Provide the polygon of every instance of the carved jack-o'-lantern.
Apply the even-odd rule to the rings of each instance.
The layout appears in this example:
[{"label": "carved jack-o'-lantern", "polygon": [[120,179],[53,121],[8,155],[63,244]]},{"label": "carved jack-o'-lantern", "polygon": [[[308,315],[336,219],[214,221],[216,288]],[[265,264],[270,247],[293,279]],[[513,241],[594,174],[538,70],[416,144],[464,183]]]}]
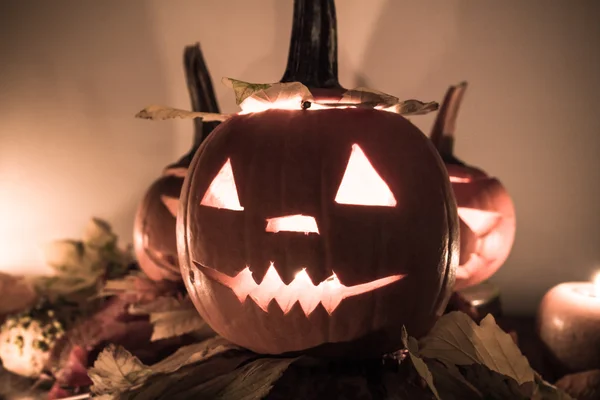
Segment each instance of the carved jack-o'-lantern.
[{"label": "carved jack-o'-lantern", "polygon": [[449,89],[440,110],[431,135],[431,139],[445,162],[456,199],[460,221],[460,262],[456,274],[456,290],[480,283],[494,274],[501,266],[509,255],[515,235],[515,213],[512,201],[506,190],[498,179],[489,176],[481,170],[464,164],[453,155],[454,129],[459,106],[467,84],[462,83]]},{"label": "carved jack-o'-lantern", "polygon": [[273,103],[271,109],[232,116],[213,131],[194,156],[182,191],[177,230],[180,263],[186,287],[202,317],[215,331],[232,342],[260,353],[276,354],[307,350],[333,354],[351,351],[355,355],[377,355],[400,348],[402,325],[417,337],[426,333],[444,309],[452,286],[457,251],[458,223],[451,189],[443,163],[425,135],[399,114],[363,107],[316,109],[319,101],[328,101],[346,91],[338,85],[333,1],[306,1],[296,1],[290,56],[283,81],[302,81],[315,95],[313,105]]},{"label": "carved jack-o'-lantern", "polygon": [[[177,281],[181,279],[177,254],[175,230],[178,200],[185,175],[192,157],[203,140],[215,128],[216,123],[212,122],[204,123],[196,118],[194,140],[191,151],[177,162],[165,168],[161,177],[152,184],[146,193],[137,210],[134,225],[134,248],[138,262],[142,270],[153,280],[170,280]],[[186,47],[184,54],[184,63],[187,83],[193,110],[203,112],[219,112],[212,86],[211,80],[200,49],[199,44]]]}]

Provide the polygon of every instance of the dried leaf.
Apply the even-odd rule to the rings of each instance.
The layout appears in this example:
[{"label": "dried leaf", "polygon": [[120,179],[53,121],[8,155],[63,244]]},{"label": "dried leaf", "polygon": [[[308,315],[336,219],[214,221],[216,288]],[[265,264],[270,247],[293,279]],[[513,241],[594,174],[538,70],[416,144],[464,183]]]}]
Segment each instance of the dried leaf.
[{"label": "dried leaf", "polygon": [[207,325],[201,318],[195,308],[181,310],[155,313],[150,314],[150,321],[154,327],[151,341],[153,341],[180,336],[205,329]]},{"label": "dried leaf", "polygon": [[219,121],[224,121],[232,115],[227,114],[196,112],[173,108],[171,107],[156,105],[150,105],[138,112],[135,116],[136,118],[153,120],[158,121],[178,118],[185,119],[192,119],[201,118],[204,122]]},{"label": "dried leaf", "polygon": [[142,383],[152,374],[151,370],[129,352],[120,346],[110,345],[99,354],[99,355],[93,366],[89,371],[89,375],[94,384],[91,389],[94,394],[111,394],[132,388]]},{"label": "dried leaf", "polygon": [[262,84],[250,83],[230,78],[224,77],[221,82],[228,87],[232,88],[234,91],[236,99],[236,104],[239,105],[247,98],[253,95],[254,93],[270,88],[273,84]]},{"label": "dried leaf", "polygon": [[418,355],[419,354],[418,343],[416,339],[412,337],[409,337],[405,327],[403,325],[402,330],[402,340],[403,344],[408,351],[409,356],[413,365],[418,373],[423,378],[434,395],[436,399],[440,400],[440,397],[434,383],[433,377],[427,365]]},{"label": "dried leaf", "polygon": [[363,87],[359,87],[354,89],[349,90],[344,93],[340,102],[341,103],[358,104],[367,105],[371,107],[375,107],[388,108],[400,103],[397,97],[372,89]]},{"label": "dried leaf", "polygon": [[242,351],[242,349],[234,345],[221,337],[217,336],[198,343],[182,347],[170,356],[151,367],[153,373],[168,374],[176,371],[185,366],[196,363],[206,361],[215,356],[220,355],[233,350]]},{"label": "dried leaf", "polygon": [[455,365],[444,366],[442,363],[435,360],[428,359],[426,361],[427,365],[433,376],[433,380],[439,393],[441,398],[445,400],[475,400],[482,399],[483,397],[482,393],[466,380]]},{"label": "dried leaf", "polygon": [[[257,89],[243,99],[239,105],[243,112],[258,112],[270,109],[302,109],[302,104],[307,101],[312,102],[314,99],[308,87],[299,82],[290,82],[286,83],[279,83],[269,84],[265,87],[261,89]],[[247,84],[250,85],[257,85],[255,84]]]},{"label": "dried leaf", "polygon": [[398,108],[396,112],[400,114],[405,116],[412,115],[423,115],[433,111],[435,111],[439,108],[439,104],[436,102],[429,102],[425,103],[420,101],[410,99],[412,100],[406,100],[399,103]]},{"label": "dried leaf", "polygon": [[182,299],[174,297],[161,297],[149,303],[131,306],[129,312],[134,315],[149,315],[151,324],[153,325],[153,333],[151,341],[154,341],[183,335],[201,331],[207,334],[212,333],[212,331],[199,315],[189,297],[186,297]]},{"label": "dried leaf", "polygon": [[[98,296],[103,297],[118,296],[133,303],[144,303],[156,301],[161,296],[177,290],[176,284],[168,281],[154,281],[149,278],[141,271],[135,271],[120,279],[107,280],[101,290],[98,291]],[[143,314],[149,314],[148,311]]]},{"label": "dried leaf", "polygon": [[82,238],[83,242],[91,246],[97,247],[114,246],[117,242],[117,236],[112,230],[111,226],[106,221],[96,218],[92,218],[87,227]]},{"label": "dried leaf", "polygon": [[68,240],[59,240],[51,242],[45,247],[46,262],[55,269],[55,276],[45,276],[32,278],[31,282],[42,295],[52,298],[74,296],[85,297],[91,295],[90,291],[95,292],[97,283],[105,276],[115,276],[122,275],[127,269],[133,258],[132,254],[130,249],[122,250],[117,247],[117,237],[112,231],[109,224],[99,219],[92,219],[87,228],[82,241]]},{"label": "dried leaf", "polygon": [[268,395],[277,380],[282,376],[285,371],[296,359],[290,358],[270,359],[272,358],[260,358],[249,363],[227,374],[220,375],[208,381],[191,388],[183,392],[179,391],[176,395],[172,395],[167,392],[162,394],[161,399],[178,400],[182,400],[195,398],[200,399],[229,400],[255,400],[262,399]]},{"label": "dried leaf", "polygon": [[485,399],[504,400],[524,400],[529,399],[533,395],[534,387],[534,382],[527,382],[520,385],[512,378],[492,370],[481,364],[473,364],[459,367],[466,380],[479,390],[483,394]]},{"label": "dried leaf", "polygon": [[494,371],[514,379],[519,385],[534,381],[534,373],[528,362],[510,336],[499,328],[492,315],[486,316],[479,326],[470,318],[466,314],[458,312],[452,312],[441,317],[428,335],[420,340],[420,356],[427,358],[436,359],[447,365],[462,365],[481,364]]},{"label": "dried leaf", "polygon": [[58,272],[67,272],[72,271],[77,272],[82,263],[85,250],[83,242],[72,240],[56,240],[47,244],[44,249],[44,256],[46,263]]},{"label": "dried leaf", "polygon": [[[144,394],[148,394],[149,388],[168,387],[175,381],[183,378],[176,373],[182,368],[190,365],[209,361],[214,357],[232,351],[242,352],[249,355],[238,360],[243,363],[252,353],[244,351],[219,337],[215,337],[196,344],[182,347],[173,354],[160,362],[149,367],[145,365],[123,348],[110,345],[101,352],[93,368],[89,370],[89,375],[93,382],[92,392],[96,394],[110,394],[120,399],[122,394],[136,389],[136,398],[144,398]],[[197,383],[203,382],[202,377],[198,376],[190,376]],[[153,399],[157,398],[154,391],[153,395],[146,398]],[[148,379],[148,378],[161,376],[157,379]],[[237,363],[231,366],[235,368]]]}]

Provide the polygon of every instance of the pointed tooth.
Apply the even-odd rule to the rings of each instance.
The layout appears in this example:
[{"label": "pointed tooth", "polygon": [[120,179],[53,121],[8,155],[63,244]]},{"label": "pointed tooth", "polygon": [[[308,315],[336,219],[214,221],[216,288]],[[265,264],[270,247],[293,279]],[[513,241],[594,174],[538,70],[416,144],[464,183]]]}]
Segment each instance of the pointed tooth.
[{"label": "pointed tooth", "polygon": [[303,287],[295,293],[298,293],[298,300],[301,306],[304,311],[306,316],[308,316],[311,314],[321,301],[321,298],[323,289],[322,285],[315,287],[310,281],[304,283]]},{"label": "pointed tooth", "polygon": [[324,285],[321,302],[326,311],[330,314],[336,309],[344,298],[343,287],[339,287],[330,285],[326,282],[322,285]]},{"label": "pointed tooth", "polygon": [[248,267],[246,267],[236,275],[233,279],[233,283],[231,288],[234,293],[238,297],[239,301],[243,303],[251,292],[254,291],[257,286]]},{"label": "pointed tooth", "polygon": [[268,307],[269,303],[273,300],[278,292],[283,289],[282,286],[284,286],[278,274],[273,265],[271,265],[268,269],[262,281],[250,294],[250,295],[260,307],[264,309]]},{"label": "pointed tooth", "polygon": [[287,286],[283,285],[277,293],[275,299],[279,306],[282,310],[285,315],[290,311],[293,306],[297,301],[297,294],[292,286]]}]

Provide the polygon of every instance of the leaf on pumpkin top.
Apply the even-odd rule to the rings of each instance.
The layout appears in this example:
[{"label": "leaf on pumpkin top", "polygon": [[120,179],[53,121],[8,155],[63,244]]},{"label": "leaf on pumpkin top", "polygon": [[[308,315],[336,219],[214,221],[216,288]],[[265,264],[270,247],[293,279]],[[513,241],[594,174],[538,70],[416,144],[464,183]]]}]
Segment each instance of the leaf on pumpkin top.
[{"label": "leaf on pumpkin top", "polygon": [[88,372],[89,376],[93,383],[91,389],[94,394],[110,394],[115,393],[132,388],[142,383],[151,375],[152,371],[137,358],[129,352],[121,347],[113,345],[108,345],[99,355],[92,368]]},{"label": "leaf on pumpkin top", "polygon": [[242,112],[258,112],[270,109],[302,109],[302,104],[306,101],[315,101],[310,91],[306,86],[299,82],[274,83],[270,84],[257,84],[244,82],[228,78],[223,78],[222,82],[226,85],[233,88],[236,94],[236,101],[242,110]]},{"label": "leaf on pumpkin top", "polygon": [[399,99],[396,97],[373,89],[362,87],[357,88],[346,91],[343,95],[339,103],[360,104],[367,105],[373,107],[387,108],[395,105],[399,103]]},{"label": "leaf on pumpkin top", "polygon": [[398,104],[396,112],[402,115],[423,115],[433,111],[435,111],[439,108],[439,104],[436,102],[429,102],[425,103],[418,100],[411,99],[403,101]]},{"label": "leaf on pumpkin top", "polygon": [[138,112],[134,117],[141,119],[146,119],[158,121],[178,118],[183,119],[193,119],[200,118],[206,122],[218,121],[222,122],[229,118],[231,114],[210,113],[189,111],[166,106],[154,105],[150,105]]},{"label": "leaf on pumpkin top", "polygon": [[254,93],[265,90],[271,87],[273,84],[264,84],[250,83],[231,78],[224,77],[221,82],[226,86],[232,88],[234,91],[236,99],[236,104],[239,105],[247,98],[253,95]]},{"label": "leaf on pumpkin top", "polygon": [[488,314],[478,326],[472,319],[462,312],[451,312],[441,317],[427,336],[420,340],[420,356],[427,358],[436,359],[447,365],[462,365],[482,364],[491,370],[507,376],[513,379],[520,385],[534,381],[534,373],[527,359],[521,352],[510,336],[497,325],[493,316]]},{"label": "leaf on pumpkin top", "polygon": [[425,363],[418,355],[418,343],[416,339],[412,337],[409,337],[405,327],[403,325],[402,330],[402,341],[404,346],[407,350],[412,363],[416,370],[423,379],[427,384],[431,391],[434,395],[436,399],[440,400],[440,397],[434,383],[432,374],[428,367]]}]

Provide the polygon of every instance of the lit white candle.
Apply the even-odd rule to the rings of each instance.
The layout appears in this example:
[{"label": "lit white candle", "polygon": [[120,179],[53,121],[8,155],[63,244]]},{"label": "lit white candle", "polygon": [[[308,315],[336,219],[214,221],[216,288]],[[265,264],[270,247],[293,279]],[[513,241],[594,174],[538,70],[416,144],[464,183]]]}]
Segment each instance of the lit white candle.
[{"label": "lit white candle", "polygon": [[600,368],[600,271],[591,282],[571,282],[559,284],[547,292],[542,301],[538,313],[538,332],[542,341],[553,358],[560,363],[565,370],[571,372]]}]

